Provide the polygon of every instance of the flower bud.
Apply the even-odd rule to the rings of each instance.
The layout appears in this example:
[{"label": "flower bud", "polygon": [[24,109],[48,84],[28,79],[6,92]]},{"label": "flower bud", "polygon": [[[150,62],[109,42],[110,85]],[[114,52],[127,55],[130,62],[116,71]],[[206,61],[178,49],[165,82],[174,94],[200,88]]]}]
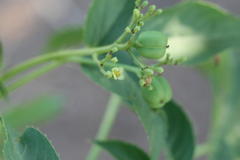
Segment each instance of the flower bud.
[{"label": "flower bud", "polygon": [[151,5],[149,8],[149,12],[152,13],[156,10],[156,5]]},{"label": "flower bud", "polygon": [[140,79],[139,82],[140,86],[143,87],[144,87],[145,83],[145,80],[144,79]]},{"label": "flower bud", "polygon": [[118,48],[117,47],[113,47],[111,50],[112,53],[114,53],[118,51]]},{"label": "flower bud", "polygon": [[131,31],[130,27],[126,27],[125,31],[128,33],[131,33]]},{"label": "flower bud", "polygon": [[112,63],[117,63],[118,62],[118,58],[117,57],[113,57],[111,60]]},{"label": "flower bud", "polygon": [[146,58],[153,59],[158,59],[162,58],[165,54],[166,52],[166,48],[168,41],[168,37],[161,32],[155,31],[145,31],[140,34],[135,43],[135,47],[140,54],[142,56]]},{"label": "flower bud", "polygon": [[144,74],[147,76],[151,76],[155,73],[154,72],[152,69],[148,68],[144,70]]},{"label": "flower bud", "polygon": [[105,59],[109,60],[110,59],[112,58],[112,54],[106,54]]},{"label": "flower bud", "polygon": [[135,3],[136,6],[139,6],[141,2],[141,0],[136,0]]},{"label": "flower bud", "polygon": [[158,15],[162,13],[164,11],[161,9],[157,9],[156,13],[154,14]]},{"label": "flower bud", "polygon": [[161,74],[162,73],[164,72],[164,68],[160,67],[154,67],[153,70]]},{"label": "flower bud", "polygon": [[134,11],[133,12],[135,17],[138,17],[142,14],[141,13],[139,9],[134,9]]},{"label": "flower bud", "polygon": [[144,22],[142,21],[141,21],[137,24],[141,27],[144,26]]},{"label": "flower bud", "polygon": [[136,33],[140,31],[141,29],[141,27],[140,26],[136,26],[134,29],[134,33]]},{"label": "flower bud", "polygon": [[148,6],[149,2],[146,0],[142,3],[142,7],[144,7]]}]

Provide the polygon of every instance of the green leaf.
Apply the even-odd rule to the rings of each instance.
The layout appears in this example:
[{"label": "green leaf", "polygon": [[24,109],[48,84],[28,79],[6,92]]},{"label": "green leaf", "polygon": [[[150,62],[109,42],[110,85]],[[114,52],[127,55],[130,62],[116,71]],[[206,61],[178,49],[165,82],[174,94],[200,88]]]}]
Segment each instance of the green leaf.
[{"label": "green leaf", "polygon": [[24,160],[24,159],[21,153],[20,149],[21,149],[18,143],[18,135],[17,135],[18,133],[16,132],[11,128],[5,124],[5,122],[4,121],[5,129],[4,127],[6,135],[6,136],[4,140],[3,149],[2,149],[4,160]]},{"label": "green leaf", "polygon": [[[0,79],[0,94],[5,98],[6,98],[8,94],[6,89],[2,81]],[[1,41],[0,43],[0,72],[2,70],[3,64],[3,49]]]},{"label": "green leaf", "polygon": [[4,112],[3,115],[5,119],[12,127],[17,128],[22,128],[28,125],[39,123],[43,121],[45,121],[51,118],[57,114],[62,109],[63,103],[62,97],[54,96],[44,96],[26,103],[24,103],[16,107],[14,107]]},{"label": "green leaf", "polygon": [[48,51],[53,51],[61,49],[66,48],[77,46],[80,46],[83,40],[83,37],[84,31],[82,27],[68,27],[70,28],[66,28],[60,31],[55,33],[50,39],[48,45],[46,49]]},{"label": "green leaf", "polygon": [[8,92],[5,86],[1,80],[0,81],[0,99],[2,97],[6,99],[7,99],[8,95]]},{"label": "green leaf", "polygon": [[176,58],[187,57],[188,59],[188,63],[197,63],[203,61],[212,56],[229,48],[239,48],[240,38],[240,19],[233,16],[222,9],[218,7],[211,3],[203,1],[188,1],[179,4],[171,8],[164,10],[164,12],[158,16],[148,21],[145,26],[143,30],[156,30],[161,31],[165,33],[169,36],[169,43],[170,47],[168,51],[172,57]]},{"label": "green leaf", "polygon": [[85,30],[85,41],[87,44],[92,46],[105,45],[110,43],[117,39],[118,36],[123,32],[129,21],[131,17],[133,8],[134,8],[134,0],[120,0],[122,1],[116,0],[93,0],[91,7],[90,7],[86,21]]},{"label": "green leaf", "polygon": [[239,150],[240,132],[240,121],[239,117],[240,111],[240,85],[239,87],[240,76],[239,72],[240,68],[240,58],[239,53],[231,50],[221,54],[217,57],[201,65],[201,68],[208,77],[212,85],[214,97],[214,101],[212,123],[212,130],[210,134],[211,145],[213,149],[210,155],[210,160],[224,160],[228,159],[230,160],[239,158],[240,154]]},{"label": "green leaf", "polygon": [[138,117],[143,124],[144,127],[148,135],[149,140],[150,154],[152,160],[158,160],[159,155],[165,145],[167,127],[166,129],[166,118],[164,113],[162,112],[157,113],[152,110],[151,109],[146,103],[143,99],[141,92],[141,90],[136,79],[127,73],[125,75],[125,79],[123,80],[119,80],[119,81],[108,79],[99,72],[98,68],[95,67],[90,65],[83,65],[83,71],[94,81],[101,86],[119,95],[124,101],[128,102],[130,109],[134,111],[138,116]]},{"label": "green leaf", "polygon": [[33,128],[30,128],[26,129],[22,136],[20,138],[20,143],[24,152],[22,152],[23,154],[24,160],[31,160],[35,159],[48,160],[59,160],[59,158],[51,144],[48,140],[46,136],[45,136],[39,131]]},{"label": "green leaf", "polygon": [[59,158],[57,154],[52,146],[46,137],[39,131],[33,128],[27,128],[21,136],[19,137],[17,133],[13,130],[8,127],[6,127],[7,135],[7,137],[4,144],[3,155],[4,153],[4,160],[59,160]]},{"label": "green leaf", "polygon": [[119,95],[130,105],[130,109],[134,111],[138,116],[138,117],[143,124],[148,135],[150,151],[150,155],[152,160],[158,160],[159,154],[162,151],[166,148],[171,159],[178,160],[191,160],[193,155],[194,147],[194,137],[190,122],[178,105],[173,102],[168,103],[164,108],[164,110],[157,113],[150,109],[150,108],[143,99],[140,88],[136,79],[132,78],[127,72],[124,80],[120,81],[110,80],[104,77],[95,67],[91,66],[85,66],[84,70],[88,76],[100,85],[109,90]]},{"label": "green leaf", "polygon": [[98,145],[106,150],[114,157],[118,160],[150,160],[149,156],[142,150],[136,146],[125,142],[113,140],[109,140],[107,141],[98,141],[96,142]]},{"label": "green leaf", "polygon": [[168,156],[170,160],[192,160],[195,146],[194,134],[191,125],[190,121],[182,109],[177,104],[173,102],[169,102],[164,108],[164,110],[167,116],[168,122],[168,136],[167,141],[168,149],[167,147],[168,152]]},{"label": "green leaf", "polygon": [[6,138],[6,134],[7,135],[5,126],[4,121],[1,117],[0,120],[0,160],[3,160],[3,151],[2,153],[4,146],[4,142]]},{"label": "green leaf", "polygon": [[[159,158],[160,152],[164,150],[167,144],[167,119],[165,112],[161,111],[157,112],[153,111],[143,99],[140,87],[138,83],[138,78],[134,75],[130,73],[126,72],[125,75],[125,79],[121,81],[117,81],[108,79],[102,75],[97,67],[89,65],[82,65],[83,71],[94,81],[101,86],[108,90],[117,94],[125,101],[129,104],[129,108],[136,113],[138,117],[143,125],[148,135],[150,156],[151,160],[158,160]],[[133,7],[128,7],[135,2],[124,0],[125,1],[111,0],[95,0],[89,12],[86,23],[86,29],[85,40],[88,44],[92,46],[103,45],[113,42],[124,29],[128,22],[131,16]],[[131,64],[132,60],[129,55],[124,52],[119,52],[115,54],[118,56],[120,62],[126,64]],[[185,151],[189,154],[193,148],[189,151],[184,147],[183,149],[178,151],[183,155]],[[180,148],[186,144],[181,145],[182,146],[176,146]],[[171,153],[171,151],[176,151],[173,149],[169,149]],[[117,14],[119,13],[120,8],[121,10],[121,14]],[[174,155],[176,157],[174,152],[170,154]],[[190,144],[190,140],[186,146]],[[111,10],[114,8],[114,12]],[[187,121],[183,121],[184,124]],[[191,157],[190,155],[185,157]]]}]

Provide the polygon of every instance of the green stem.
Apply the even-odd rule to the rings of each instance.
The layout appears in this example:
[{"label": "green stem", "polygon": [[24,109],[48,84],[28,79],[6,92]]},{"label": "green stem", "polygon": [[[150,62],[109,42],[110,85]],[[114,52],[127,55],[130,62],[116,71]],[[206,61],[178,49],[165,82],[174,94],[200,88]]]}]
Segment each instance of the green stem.
[{"label": "green stem", "polygon": [[[129,33],[125,28],[125,31],[121,34],[123,35],[120,35],[118,39],[117,38],[116,43],[120,43],[124,41],[127,37],[129,35],[133,33]],[[128,26],[130,30],[131,30],[135,29],[133,28],[136,24],[137,21],[137,17],[133,14],[132,13],[132,17],[130,22]]]},{"label": "green stem", "polygon": [[120,43],[125,40],[125,38],[131,33],[129,33],[126,31],[122,32],[124,33],[119,37],[120,38],[116,40],[116,43]]},{"label": "green stem", "polygon": [[2,81],[7,80],[15,76],[15,75],[20,73],[37,65],[44,64],[42,63],[48,62],[54,60],[60,60],[68,57],[77,56],[85,56],[93,54],[93,53],[100,54],[106,53],[110,51],[113,47],[117,47],[119,50],[123,50],[127,49],[128,45],[129,44],[114,44],[110,45],[96,48],[89,48],[77,50],[67,50],[55,52],[50,53],[42,55],[38,57],[33,58],[23,63],[16,66],[7,72],[0,78],[1,80]]},{"label": "green stem", "polygon": [[[107,108],[102,121],[98,132],[95,138],[97,140],[106,140],[106,139],[108,136],[111,128],[113,124],[117,114],[119,110],[119,106],[121,101],[120,97],[114,94],[112,94],[110,98],[108,103]],[[94,144],[93,144],[86,158],[86,160],[97,160],[98,157],[101,151],[100,147]]]},{"label": "green stem", "polygon": [[211,151],[211,145],[208,143],[204,144],[201,144],[197,146],[194,156],[194,158],[198,158],[202,156],[208,155]]},{"label": "green stem", "polygon": [[[9,92],[13,91],[22,86],[35,79],[52,70],[55,69],[68,62],[71,62],[84,64],[95,65],[97,66],[98,64],[92,60],[88,58],[75,57],[71,57],[71,58],[66,59],[63,61],[58,61],[52,62],[35,71],[32,72],[17,80],[13,83],[7,86],[6,91]],[[118,64],[118,66],[122,67],[126,70],[134,73],[138,75],[140,74],[140,70],[136,67],[123,64]],[[114,64],[110,63],[106,63],[105,65],[107,66],[111,66]]]},{"label": "green stem", "polygon": [[7,92],[9,92],[13,91],[22,86],[33,80],[50,71],[51,70],[58,68],[60,66],[66,62],[51,62],[51,63],[46,65],[38,70],[35,71],[21,78],[14,83],[8,86],[7,87]]},{"label": "green stem", "polygon": [[98,60],[98,55],[97,54],[93,54],[92,57],[93,60],[97,65],[100,71],[103,75],[106,75],[106,71],[104,69],[102,65],[101,67],[101,63],[99,59]]},{"label": "green stem", "polygon": [[142,63],[138,58],[139,57],[136,57],[132,51],[128,50],[128,52],[132,58],[136,65],[137,65],[142,68],[145,68],[145,64]]},{"label": "green stem", "polygon": [[[72,62],[84,64],[95,65],[99,65],[96,62],[88,58],[76,57],[72,57],[67,59],[69,61],[67,62]],[[137,67],[125,64],[118,63],[117,66],[121,67],[130,72],[132,72],[138,75],[140,74],[141,71],[142,70]],[[104,64],[106,67],[111,67],[115,64],[109,62]]]}]

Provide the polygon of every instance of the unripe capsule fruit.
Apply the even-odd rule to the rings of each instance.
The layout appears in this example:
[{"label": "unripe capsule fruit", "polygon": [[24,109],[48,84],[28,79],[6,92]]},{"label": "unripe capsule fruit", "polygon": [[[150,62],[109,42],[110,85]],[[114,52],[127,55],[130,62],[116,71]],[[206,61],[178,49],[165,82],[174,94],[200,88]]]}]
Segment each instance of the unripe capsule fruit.
[{"label": "unripe capsule fruit", "polygon": [[163,77],[154,77],[152,83],[152,90],[149,90],[149,88],[143,87],[142,90],[142,94],[144,99],[152,109],[158,109],[162,107],[168,102],[171,100],[172,96],[172,90],[167,80]]},{"label": "unripe capsule fruit", "polygon": [[142,32],[137,39],[135,45],[135,47],[140,54],[142,56],[146,58],[153,59],[157,59],[161,58],[165,55],[167,47],[168,39],[166,35],[161,32],[155,31],[144,31],[146,32]]}]

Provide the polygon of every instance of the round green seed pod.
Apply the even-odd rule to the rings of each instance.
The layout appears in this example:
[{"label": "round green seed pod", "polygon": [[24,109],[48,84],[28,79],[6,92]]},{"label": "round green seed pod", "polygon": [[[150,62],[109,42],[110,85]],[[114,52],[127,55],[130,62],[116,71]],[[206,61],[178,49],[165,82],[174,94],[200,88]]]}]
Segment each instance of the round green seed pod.
[{"label": "round green seed pod", "polygon": [[168,39],[166,35],[161,32],[155,31],[145,31],[140,34],[135,43],[135,47],[140,54],[142,56],[146,58],[153,59],[159,59],[163,57],[165,55],[167,47],[168,41]]},{"label": "round green seed pod", "polygon": [[172,99],[172,90],[167,80],[163,77],[154,77],[152,83],[152,90],[150,90],[147,88],[142,87],[142,94],[144,99],[149,105],[152,109],[158,109],[162,107],[168,102]]}]

